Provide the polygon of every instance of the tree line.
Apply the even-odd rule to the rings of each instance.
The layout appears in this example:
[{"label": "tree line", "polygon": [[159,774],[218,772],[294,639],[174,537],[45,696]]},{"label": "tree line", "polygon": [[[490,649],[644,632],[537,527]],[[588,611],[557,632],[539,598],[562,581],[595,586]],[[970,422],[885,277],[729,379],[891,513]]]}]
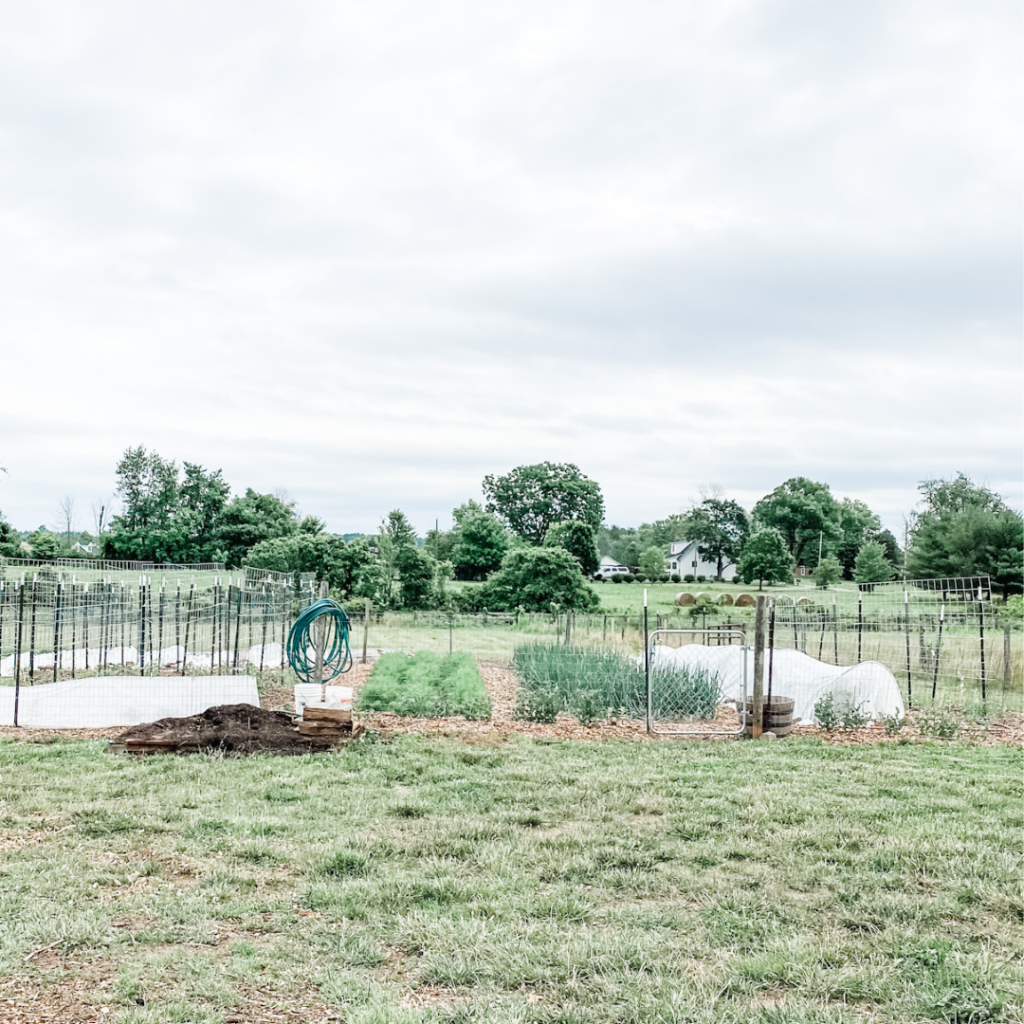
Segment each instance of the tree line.
[{"label": "tree line", "polygon": [[[453,510],[452,530],[431,530],[422,542],[402,510],[389,512],[374,535],[332,535],[316,516],[300,517],[287,497],[248,490],[234,497],[220,470],[209,471],[194,463],[177,464],[141,447],[127,450],[117,466],[117,493],[122,507],[102,535],[101,557],[166,562],[216,562],[314,574],[343,599],[369,598],[380,607],[549,610],[553,606],[583,610],[597,606],[598,597],[586,581],[606,554],[644,580],[668,580],[664,560],[673,541],[696,541],[701,557],[715,565],[718,579],[732,565],[744,584],[790,583],[795,565],[813,567],[814,581],[823,587],[844,579],[865,583],[884,582],[904,572],[910,578],[987,575],[1007,594],[1020,592],[1024,569],[1024,530],[1020,513],[1008,507],[998,495],[963,475],[921,483],[921,500],[908,525],[909,546],[905,552],[864,501],[835,498],[827,484],[800,477],[787,480],[757,502],[749,512],[719,492],[708,494],[688,510],[633,529],[604,525],[605,506],[600,486],[572,464],[538,463],[482,479],[483,504],[471,499]],[[24,554],[17,533],[0,519],[0,554]],[[452,578],[483,583],[454,592],[445,585]]]}]

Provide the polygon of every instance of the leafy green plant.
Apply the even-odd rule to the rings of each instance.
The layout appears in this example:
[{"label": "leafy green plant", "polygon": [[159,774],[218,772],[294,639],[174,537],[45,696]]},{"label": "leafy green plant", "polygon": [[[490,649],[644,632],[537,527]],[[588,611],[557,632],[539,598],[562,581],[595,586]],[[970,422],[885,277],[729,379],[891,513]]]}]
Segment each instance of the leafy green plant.
[{"label": "leafy green plant", "polygon": [[386,654],[378,661],[371,676],[358,697],[357,708],[361,711],[391,711],[400,715],[416,717],[439,717],[459,715],[474,719],[487,719],[491,714],[491,704],[475,661],[467,654],[459,653],[443,657],[427,652],[422,652],[410,657],[400,653]]},{"label": "leafy green plant", "polygon": [[837,699],[835,694],[831,691],[824,694],[814,705],[814,712],[816,720],[828,733],[839,729],[850,730],[864,726],[871,719],[863,710],[864,702],[855,703],[851,700]]},{"label": "leafy green plant", "polygon": [[960,732],[960,723],[944,709],[938,708],[933,708],[923,711],[918,718],[918,730],[921,735],[934,737],[940,739],[954,739]]},{"label": "leafy green plant", "polygon": [[884,729],[886,736],[895,736],[901,731],[907,721],[897,713],[896,714],[883,716]]},{"label": "leafy green plant", "polygon": [[554,723],[558,714],[565,709],[565,700],[556,690],[537,686],[520,688],[514,713],[517,719],[545,724],[550,724]]}]

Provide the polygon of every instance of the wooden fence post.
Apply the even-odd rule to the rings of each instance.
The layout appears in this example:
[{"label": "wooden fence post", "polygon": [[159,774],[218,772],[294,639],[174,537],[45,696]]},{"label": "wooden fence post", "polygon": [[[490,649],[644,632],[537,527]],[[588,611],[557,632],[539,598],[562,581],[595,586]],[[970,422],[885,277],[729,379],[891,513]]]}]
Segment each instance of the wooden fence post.
[{"label": "wooden fence post", "polygon": [[755,636],[753,692],[752,703],[753,707],[752,736],[756,739],[762,735],[763,727],[763,682],[765,639],[765,615],[767,598],[763,595],[758,595],[755,614]]}]

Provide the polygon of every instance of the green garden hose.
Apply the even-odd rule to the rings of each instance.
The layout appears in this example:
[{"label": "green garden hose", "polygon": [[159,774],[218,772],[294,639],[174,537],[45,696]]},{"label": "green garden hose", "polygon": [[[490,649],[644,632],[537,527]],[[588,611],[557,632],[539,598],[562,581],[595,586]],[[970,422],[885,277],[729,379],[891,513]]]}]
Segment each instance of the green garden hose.
[{"label": "green garden hose", "polygon": [[343,608],[330,598],[323,598],[306,607],[297,617],[289,633],[287,641],[287,654],[290,665],[298,678],[305,683],[315,682],[316,655],[312,632],[314,621],[324,615],[329,618],[323,625],[324,647],[321,682],[325,683],[350,669],[352,665],[352,658],[349,642],[349,619]]}]

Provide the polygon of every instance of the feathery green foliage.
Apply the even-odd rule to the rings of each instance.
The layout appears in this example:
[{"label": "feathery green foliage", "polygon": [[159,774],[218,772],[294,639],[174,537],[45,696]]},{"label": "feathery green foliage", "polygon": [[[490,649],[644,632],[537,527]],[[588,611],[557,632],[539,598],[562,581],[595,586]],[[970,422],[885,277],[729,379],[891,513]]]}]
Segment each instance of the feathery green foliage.
[{"label": "feathery green foliage", "polygon": [[459,653],[443,657],[427,652],[421,652],[411,657],[398,653],[384,654],[377,663],[370,678],[359,694],[358,707],[360,711],[391,711],[404,716],[433,717],[460,715],[473,719],[490,718],[491,705],[479,670],[470,655]]},{"label": "feathery green foliage", "polygon": [[[516,646],[512,662],[521,682],[520,716],[537,720],[550,720],[534,715],[533,709],[540,709],[548,716],[553,703],[560,704],[559,709],[575,714],[584,724],[615,712],[624,712],[628,717],[639,718],[646,716],[646,681],[634,658],[621,652],[572,646],[532,643]],[[714,718],[720,697],[718,675],[705,670],[662,666],[652,671],[652,711],[656,718],[689,717]]]}]

